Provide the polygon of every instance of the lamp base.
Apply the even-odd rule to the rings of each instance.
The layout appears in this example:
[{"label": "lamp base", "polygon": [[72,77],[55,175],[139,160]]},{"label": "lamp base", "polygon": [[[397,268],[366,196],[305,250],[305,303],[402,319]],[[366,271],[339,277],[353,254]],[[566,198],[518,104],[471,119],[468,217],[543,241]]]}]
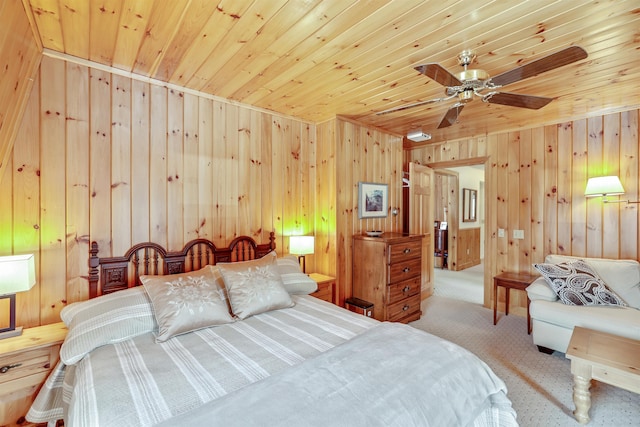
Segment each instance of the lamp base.
[{"label": "lamp base", "polygon": [[16,336],[20,336],[22,334],[23,328],[24,327],[17,327],[14,329],[9,330],[2,332],[0,332],[0,340]]},{"label": "lamp base", "polygon": [[302,269],[302,272],[306,274],[306,260],[304,255],[299,255],[298,257],[298,261],[301,265]]}]

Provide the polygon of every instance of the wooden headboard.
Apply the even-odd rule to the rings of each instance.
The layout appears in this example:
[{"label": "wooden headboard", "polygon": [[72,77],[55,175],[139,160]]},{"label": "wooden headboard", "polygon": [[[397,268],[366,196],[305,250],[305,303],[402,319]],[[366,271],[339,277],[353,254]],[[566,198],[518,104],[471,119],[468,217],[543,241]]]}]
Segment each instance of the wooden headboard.
[{"label": "wooden headboard", "polygon": [[236,237],[227,248],[217,248],[214,243],[206,239],[196,239],[187,243],[181,251],[175,252],[169,252],[160,245],[151,242],[139,243],[132,247],[122,257],[98,257],[99,248],[97,242],[93,241],[90,246],[89,269],[89,297],[93,298],[97,296],[140,285],[139,275],[161,275],[182,273],[197,270],[207,265],[214,265],[218,262],[233,262],[250,260],[260,258],[275,249],[275,234],[271,231],[268,244],[257,244],[253,238],[246,236]]}]

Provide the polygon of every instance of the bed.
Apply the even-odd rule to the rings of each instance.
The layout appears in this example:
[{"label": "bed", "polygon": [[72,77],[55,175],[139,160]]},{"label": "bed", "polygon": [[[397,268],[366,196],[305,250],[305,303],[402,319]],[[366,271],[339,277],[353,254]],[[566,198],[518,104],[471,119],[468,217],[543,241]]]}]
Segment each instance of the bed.
[{"label": "bed", "polygon": [[172,426],[176,425],[239,426],[338,426],[438,426],[442,425],[481,426],[517,426],[516,415],[506,394],[506,386],[483,361],[461,347],[408,325],[373,320],[308,295],[315,290],[315,283],[301,272],[295,257],[276,257],[273,232],[267,243],[259,244],[246,235],[233,240],[228,247],[219,248],[205,238],[191,241],[181,250],[173,253],[154,243],[137,244],[120,257],[98,257],[98,244],[92,242],[89,263],[90,300],[68,305],[60,314],[70,330],[61,348],[60,361],[42,387],[26,418],[35,423],[64,421],[65,426]]}]

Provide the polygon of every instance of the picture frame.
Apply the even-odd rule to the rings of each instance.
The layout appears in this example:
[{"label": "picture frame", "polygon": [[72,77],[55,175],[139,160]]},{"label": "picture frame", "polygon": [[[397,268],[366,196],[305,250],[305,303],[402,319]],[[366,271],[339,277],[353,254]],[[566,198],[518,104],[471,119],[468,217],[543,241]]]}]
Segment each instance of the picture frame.
[{"label": "picture frame", "polygon": [[358,216],[360,219],[369,218],[382,218],[387,217],[388,201],[388,185],[386,184],[366,182],[359,182],[358,189]]}]

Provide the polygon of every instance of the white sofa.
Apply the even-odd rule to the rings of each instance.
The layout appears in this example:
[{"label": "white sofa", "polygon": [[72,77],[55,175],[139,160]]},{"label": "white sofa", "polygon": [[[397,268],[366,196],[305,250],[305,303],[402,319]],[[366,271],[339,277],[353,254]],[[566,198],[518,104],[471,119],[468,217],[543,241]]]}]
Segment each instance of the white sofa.
[{"label": "white sofa", "polygon": [[629,307],[605,306],[581,306],[567,305],[561,302],[542,276],[532,283],[526,290],[530,301],[530,313],[532,324],[533,341],[540,351],[549,353],[553,350],[566,353],[574,326],[579,326],[640,340],[640,263],[634,260],[616,260],[597,258],[574,257],[557,255],[548,255],[545,259],[545,263],[556,264],[577,259],[581,259],[590,265],[610,288],[627,303]]}]

